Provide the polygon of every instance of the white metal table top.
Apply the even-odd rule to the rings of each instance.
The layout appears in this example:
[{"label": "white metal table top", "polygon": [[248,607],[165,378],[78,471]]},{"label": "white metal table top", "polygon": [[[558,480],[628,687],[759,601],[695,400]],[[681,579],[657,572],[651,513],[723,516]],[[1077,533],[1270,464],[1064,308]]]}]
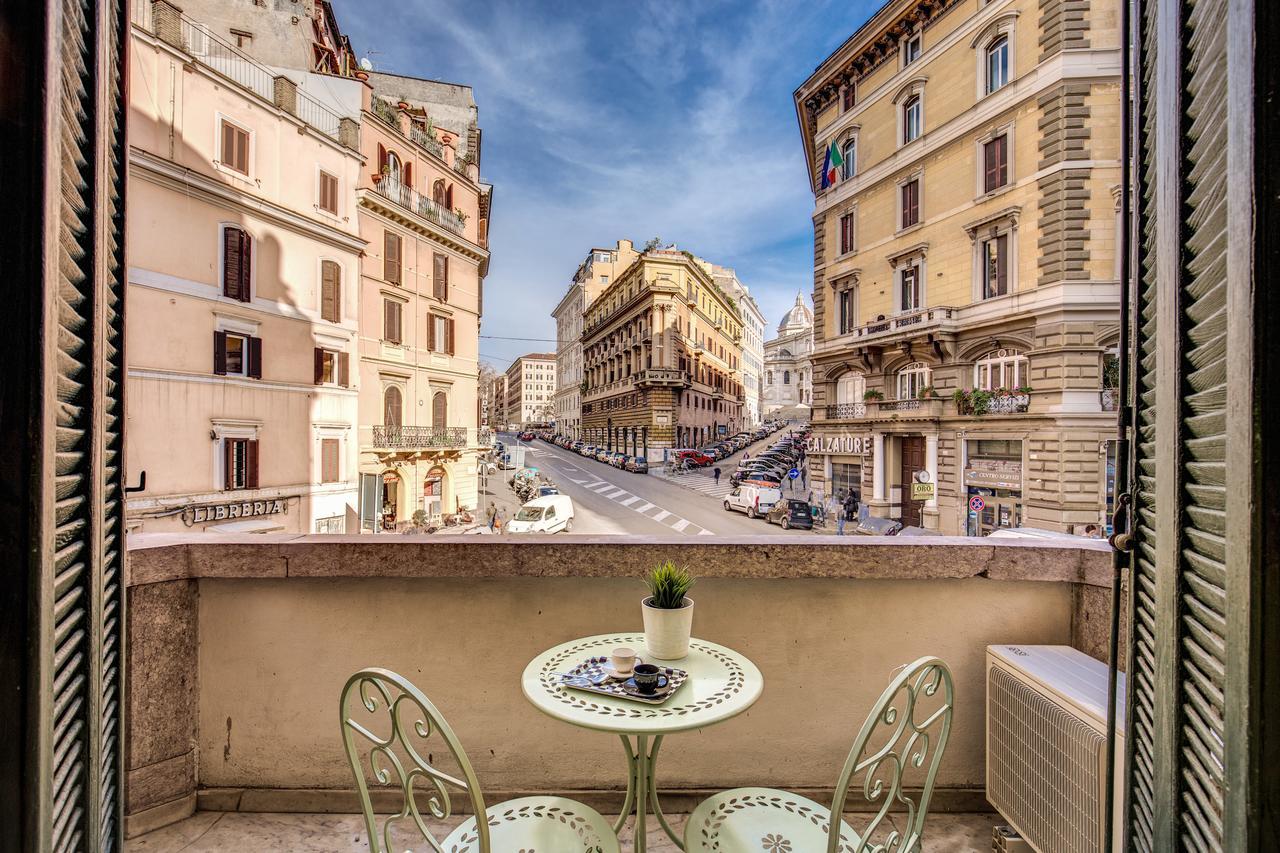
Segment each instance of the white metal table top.
[{"label": "white metal table top", "polygon": [[580,727],[625,735],[661,735],[705,727],[740,714],[755,702],[763,690],[763,676],[748,658],[726,647],[697,638],[691,639],[689,656],[677,661],[658,660],[643,654],[645,661],[686,670],[690,678],[667,702],[656,706],[563,687],[556,676],[593,656],[608,656],[613,649],[622,645],[644,650],[644,635],[619,633],[587,637],[560,644],[535,657],[523,671],[522,690],[531,703],[548,715]]}]

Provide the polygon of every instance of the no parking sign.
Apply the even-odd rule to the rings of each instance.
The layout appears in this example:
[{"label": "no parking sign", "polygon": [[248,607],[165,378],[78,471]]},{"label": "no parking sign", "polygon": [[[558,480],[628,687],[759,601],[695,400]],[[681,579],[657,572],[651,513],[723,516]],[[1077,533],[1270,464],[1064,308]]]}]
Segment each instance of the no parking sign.
[{"label": "no parking sign", "polygon": [[972,511],[977,512],[981,512],[985,507],[985,502],[982,496],[976,495],[969,500],[969,506]]}]

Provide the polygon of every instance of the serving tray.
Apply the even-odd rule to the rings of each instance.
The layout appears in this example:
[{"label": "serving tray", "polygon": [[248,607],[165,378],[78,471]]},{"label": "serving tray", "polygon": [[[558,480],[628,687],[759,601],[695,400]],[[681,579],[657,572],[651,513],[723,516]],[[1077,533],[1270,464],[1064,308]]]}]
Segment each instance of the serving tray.
[{"label": "serving tray", "polygon": [[653,705],[660,705],[676,693],[688,678],[687,671],[670,667],[660,667],[660,673],[669,679],[668,687],[648,697],[628,688],[634,683],[629,679],[625,680],[610,676],[599,683],[593,683],[612,672],[605,666],[609,658],[593,657],[573,667],[560,676],[559,682],[563,687]]}]

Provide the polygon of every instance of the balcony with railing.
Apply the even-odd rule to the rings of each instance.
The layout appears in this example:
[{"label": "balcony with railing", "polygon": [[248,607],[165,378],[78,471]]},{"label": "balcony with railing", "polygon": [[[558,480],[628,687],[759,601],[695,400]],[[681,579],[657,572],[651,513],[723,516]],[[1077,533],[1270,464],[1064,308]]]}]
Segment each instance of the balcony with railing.
[{"label": "balcony with railing", "polygon": [[637,384],[641,387],[649,388],[658,387],[672,387],[679,388],[688,387],[690,380],[688,372],[677,368],[647,368],[637,374]]},{"label": "balcony with railing", "polygon": [[379,425],[373,425],[372,430],[372,445],[374,449],[415,451],[424,450],[455,450],[478,445],[479,438],[469,443],[469,427],[446,427]]},{"label": "balcony with railing", "polygon": [[867,404],[863,402],[849,402],[829,405],[825,406],[825,419],[830,420],[861,419],[867,417]]},{"label": "balcony with railing", "polygon": [[374,184],[374,190],[380,195],[407,210],[459,236],[464,235],[465,221],[456,212],[449,210],[391,175],[384,175]]},{"label": "balcony with railing", "polygon": [[[129,540],[127,831],[150,849],[179,849],[198,836],[204,851],[369,849],[337,708],[347,678],[368,666],[384,667],[406,676],[433,702],[464,748],[495,825],[507,819],[494,805],[514,797],[568,794],[611,817],[624,812],[628,762],[616,740],[555,719],[531,705],[522,672],[534,657],[572,638],[603,634],[645,649],[636,576],[667,555],[698,569],[696,637],[732,651],[759,672],[705,697],[696,682],[683,686],[691,703],[713,708],[747,686],[763,690],[748,712],[685,734],[673,723],[661,761],[651,766],[650,853],[676,853],[663,828],[679,835],[689,813],[712,793],[746,785],[769,785],[827,804],[856,731],[900,666],[930,654],[945,660],[954,678],[955,713],[937,771],[921,850],[929,853],[989,850],[995,822],[983,787],[987,746],[987,646],[993,644],[1072,646],[1096,657],[1105,654],[1111,554],[1105,543],[864,537],[854,547],[838,537],[707,537],[625,540],[586,536],[526,537],[147,534]],[[442,838],[473,811],[469,796],[438,799],[430,779],[421,779],[417,797],[426,828]],[[360,764],[379,821],[403,807],[400,779],[388,761]],[[859,774],[843,817],[860,831],[891,798],[866,800]],[[424,763],[450,760],[440,730],[420,727],[412,742]],[[902,763],[905,791],[916,792],[928,769]],[[661,711],[633,702],[619,714],[664,719]],[[825,848],[778,844],[750,849],[812,853]],[[618,821],[624,850],[632,850],[626,819]],[[424,849],[399,835],[391,849]],[[900,828],[907,813],[894,809],[888,819]],[[415,736],[407,707],[403,735]],[[571,706],[579,693],[559,688]],[[371,691],[365,707],[382,708]],[[1044,749],[1067,749],[1046,737]]]}]

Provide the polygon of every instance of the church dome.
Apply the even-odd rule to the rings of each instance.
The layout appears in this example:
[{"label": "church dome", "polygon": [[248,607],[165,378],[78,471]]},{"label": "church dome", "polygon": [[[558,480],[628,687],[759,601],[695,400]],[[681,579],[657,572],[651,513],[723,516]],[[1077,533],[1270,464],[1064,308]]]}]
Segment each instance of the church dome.
[{"label": "church dome", "polygon": [[779,335],[812,329],[813,323],[813,313],[805,304],[802,294],[798,293],[794,305],[783,317],[777,328]]}]

